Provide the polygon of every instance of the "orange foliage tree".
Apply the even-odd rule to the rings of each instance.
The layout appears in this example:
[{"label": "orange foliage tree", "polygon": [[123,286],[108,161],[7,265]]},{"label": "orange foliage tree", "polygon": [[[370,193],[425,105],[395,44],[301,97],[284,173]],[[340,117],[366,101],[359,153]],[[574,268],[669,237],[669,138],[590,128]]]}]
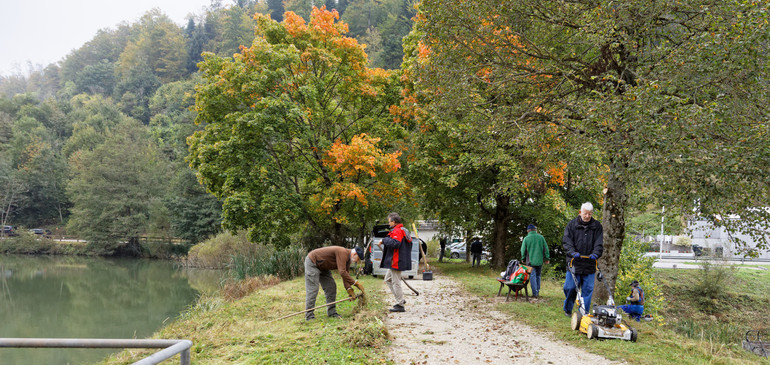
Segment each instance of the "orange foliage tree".
[{"label": "orange foliage tree", "polygon": [[391,72],[368,68],[364,46],[346,35],[347,25],[339,21],[338,12],[313,8],[309,23],[290,11],[285,13],[283,22],[277,23],[266,16],[257,14],[256,38],[250,47],[243,47],[233,60],[209,54],[201,65],[204,81],[196,90],[197,123],[204,124],[206,128],[189,138],[191,166],[197,170],[199,178],[223,203],[223,225],[230,229],[248,229],[255,241],[285,244],[302,234],[308,246],[318,246],[327,241],[344,245],[346,237],[361,236],[369,224],[368,217],[382,215],[396,201],[370,198],[391,193],[381,190],[397,181],[397,154],[383,152],[395,149],[393,142],[403,137],[403,129],[391,122],[388,109],[398,98],[398,81]]}]

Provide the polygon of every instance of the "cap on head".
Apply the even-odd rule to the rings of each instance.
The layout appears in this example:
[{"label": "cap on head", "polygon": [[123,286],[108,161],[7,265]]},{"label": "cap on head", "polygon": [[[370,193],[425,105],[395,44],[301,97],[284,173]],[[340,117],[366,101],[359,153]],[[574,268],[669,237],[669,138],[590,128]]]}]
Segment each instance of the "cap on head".
[{"label": "cap on head", "polygon": [[529,224],[527,227],[527,231],[535,230],[538,228],[533,224]]},{"label": "cap on head", "polygon": [[354,249],[360,261],[364,259],[364,251],[361,247],[357,246]]},{"label": "cap on head", "polygon": [[631,286],[634,287],[638,286],[639,284],[640,283],[636,280],[634,280],[631,282]]}]

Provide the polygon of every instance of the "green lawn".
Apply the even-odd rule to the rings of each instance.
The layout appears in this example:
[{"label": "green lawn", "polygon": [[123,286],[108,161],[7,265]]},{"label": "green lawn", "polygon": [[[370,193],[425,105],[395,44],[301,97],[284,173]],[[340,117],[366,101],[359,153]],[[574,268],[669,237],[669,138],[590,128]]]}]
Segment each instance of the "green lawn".
[{"label": "green lawn", "polygon": [[[496,310],[509,314],[512,319],[526,323],[546,333],[550,333],[552,337],[614,360],[626,361],[635,364],[744,364],[765,363],[770,364],[770,360],[763,359],[743,350],[739,341],[730,344],[722,343],[713,340],[687,337],[684,330],[676,331],[683,318],[677,312],[687,306],[688,294],[678,295],[676,291],[683,291],[682,287],[696,276],[700,270],[661,270],[656,273],[662,282],[666,299],[675,304],[664,309],[663,322],[630,322],[639,332],[638,343],[613,340],[589,340],[582,334],[570,329],[570,320],[562,314],[563,293],[561,280],[550,279],[543,280],[540,300],[534,304],[521,301],[496,304]],[[698,314],[687,318],[707,333],[712,328],[736,328],[741,334],[759,322],[767,326],[768,294],[770,283],[770,273],[753,270],[739,270],[729,292],[746,292],[736,295],[747,302],[742,314],[728,317],[736,322],[720,322],[712,317],[695,311],[688,312]],[[438,275],[447,275],[459,280],[469,292],[484,298],[491,298],[497,295],[499,285],[495,279],[501,271],[484,268],[470,268],[466,263],[434,263]],[[731,295],[726,301],[734,301],[735,297]]]}]

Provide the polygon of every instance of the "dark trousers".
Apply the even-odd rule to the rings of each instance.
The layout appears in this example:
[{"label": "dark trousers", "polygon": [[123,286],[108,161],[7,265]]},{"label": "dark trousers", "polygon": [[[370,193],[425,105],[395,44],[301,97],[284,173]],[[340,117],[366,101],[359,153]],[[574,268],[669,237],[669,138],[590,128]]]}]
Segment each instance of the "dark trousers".
[{"label": "dark trousers", "polygon": [[480,266],[481,258],[481,253],[473,253],[472,260],[472,267],[477,265],[475,264],[478,262],[479,267]]}]

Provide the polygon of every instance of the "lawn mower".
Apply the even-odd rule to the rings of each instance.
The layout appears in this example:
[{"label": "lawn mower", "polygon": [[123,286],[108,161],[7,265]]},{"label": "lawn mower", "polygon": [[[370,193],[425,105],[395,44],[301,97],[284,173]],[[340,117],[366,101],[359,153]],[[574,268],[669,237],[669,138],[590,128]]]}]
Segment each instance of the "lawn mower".
[{"label": "lawn mower", "polygon": [[[622,317],[620,313],[620,309],[616,307],[613,298],[613,293],[608,284],[604,282],[609,295],[606,305],[595,305],[589,314],[586,310],[582,295],[581,287],[578,283],[573,264],[574,258],[570,261],[568,270],[576,285],[577,293],[576,303],[578,310],[572,313],[571,322],[571,328],[586,334],[588,339],[619,339],[636,342],[637,338],[637,331],[622,321]],[[597,280],[603,283],[603,277],[597,266]],[[580,256],[581,259],[591,259],[587,256]]]}]

